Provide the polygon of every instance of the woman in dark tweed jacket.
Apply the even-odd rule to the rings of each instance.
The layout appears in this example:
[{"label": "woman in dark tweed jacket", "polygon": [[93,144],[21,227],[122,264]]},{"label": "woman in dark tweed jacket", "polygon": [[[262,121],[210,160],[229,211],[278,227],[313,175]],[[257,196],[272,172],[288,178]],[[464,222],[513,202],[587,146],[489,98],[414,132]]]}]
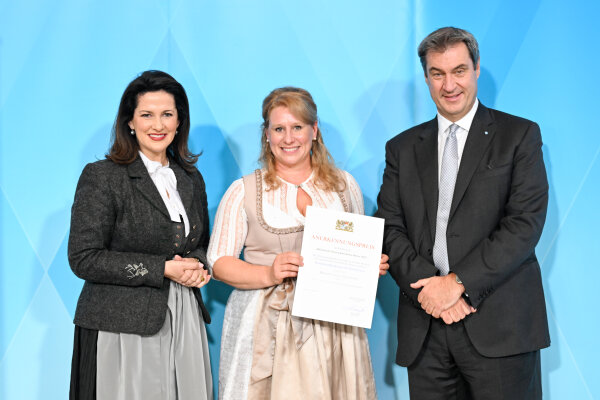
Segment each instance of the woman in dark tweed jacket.
[{"label": "woman in dark tweed jacket", "polygon": [[73,204],[68,254],[71,267],[75,274],[85,281],[75,314],[75,331],[70,399],[213,399],[213,389],[205,325],[211,321],[198,289],[210,281],[206,268],[206,249],[209,237],[207,205],[203,178],[194,165],[198,157],[187,148],[190,125],[188,99],[182,86],[167,73],[147,70],[129,84],[122,97],[113,130],[112,146],[105,159],[87,165],[81,174]]}]

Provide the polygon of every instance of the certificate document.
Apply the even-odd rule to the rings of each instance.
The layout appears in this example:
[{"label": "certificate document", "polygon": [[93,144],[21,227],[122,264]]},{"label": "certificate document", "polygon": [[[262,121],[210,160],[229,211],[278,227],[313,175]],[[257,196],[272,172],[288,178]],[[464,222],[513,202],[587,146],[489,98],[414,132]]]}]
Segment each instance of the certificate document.
[{"label": "certificate document", "polygon": [[367,328],[371,327],[379,275],[379,267],[383,241],[384,219],[372,217],[307,206],[301,254],[305,264],[299,268],[293,306],[292,315],[308,318]]}]

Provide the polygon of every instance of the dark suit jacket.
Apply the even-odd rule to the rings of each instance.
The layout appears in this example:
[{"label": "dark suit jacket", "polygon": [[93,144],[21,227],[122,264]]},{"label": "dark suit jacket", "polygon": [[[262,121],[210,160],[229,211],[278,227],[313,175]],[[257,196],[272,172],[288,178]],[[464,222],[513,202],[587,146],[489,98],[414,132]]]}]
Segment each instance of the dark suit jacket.
[{"label": "dark suit jacket", "polygon": [[[74,323],[84,328],[144,335],[150,335],[159,331],[165,321],[170,280],[164,277],[165,261],[173,258],[175,254],[197,258],[207,266],[206,253],[209,235],[207,204],[203,178],[197,170],[192,173],[187,172],[171,160],[170,165],[177,179],[177,188],[190,222],[190,231],[186,242],[183,224],[171,222],[166,206],[139,156],[134,162],[128,165],[119,165],[107,159],[88,164],[84,169],[77,185],[72,212],[68,251],[70,265],[75,274],[85,281],[77,306]],[[210,317],[203,303],[199,289],[195,288],[194,293],[198,301],[204,320],[209,323]]]},{"label": "dark suit jacket", "polygon": [[[469,301],[477,310],[463,321],[472,343],[479,353],[488,357],[497,357],[533,351],[550,345],[540,268],[534,250],[544,226],[548,197],[548,186],[541,148],[542,144],[539,126],[533,122],[485,107],[480,103],[470,129],[460,163],[447,230],[448,252],[450,268],[463,281]],[[408,366],[414,361],[420,350],[429,328],[431,317],[422,310],[417,299],[419,291],[411,288],[408,284],[437,274],[432,255],[435,234],[438,193],[437,117],[430,121],[409,129],[390,140],[386,145],[386,165],[379,195],[377,216],[385,218],[384,250],[390,257],[390,273],[400,287],[398,314],[398,346],[396,361],[399,365]]]}]

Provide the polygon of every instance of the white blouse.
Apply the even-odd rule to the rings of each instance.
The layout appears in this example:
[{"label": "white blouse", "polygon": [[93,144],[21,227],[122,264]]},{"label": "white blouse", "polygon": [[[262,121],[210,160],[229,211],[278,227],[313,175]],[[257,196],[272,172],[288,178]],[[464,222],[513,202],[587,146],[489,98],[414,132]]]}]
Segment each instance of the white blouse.
[{"label": "white blouse", "polygon": [[[244,205],[244,186],[242,178],[232,183],[224,195],[218,208],[208,249],[207,259],[211,268],[218,259],[223,256],[230,256],[239,257],[244,246],[248,230],[248,221]],[[263,180],[262,207],[264,220],[269,225],[275,228],[288,228],[304,224],[305,218],[297,208],[297,199],[298,187],[302,188],[312,199],[312,205],[321,208],[332,208],[343,209],[340,197],[336,193],[323,190],[314,185],[314,178],[312,174],[308,179],[299,185],[292,184],[280,178],[282,183],[278,188],[267,191],[264,179],[265,172],[263,169]],[[354,178],[347,171],[343,172],[350,194],[353,213],[364,214],[364,204],[361,190]]]},{"label": "white blouse", "polygon": [[169,165],[163,166],[160,162],[151,160],[140,151],[139,154],[141,158],[165,205],[173,222],[179,222],[183,221],[185,228],[185,235],[188,236],[190,230],[189,225],[189,220],[181,199],[177,190],[177,182],[176,177]]}]

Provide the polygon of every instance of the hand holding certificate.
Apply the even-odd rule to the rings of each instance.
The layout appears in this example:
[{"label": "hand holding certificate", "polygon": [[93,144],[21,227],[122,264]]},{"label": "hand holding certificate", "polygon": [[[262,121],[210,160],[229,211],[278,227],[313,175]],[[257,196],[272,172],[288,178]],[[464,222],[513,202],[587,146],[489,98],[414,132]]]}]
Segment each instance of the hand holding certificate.
[{"label": "hand holding certificate", "polygon": [[300,268],[297,280],[292,315],[367,328],[371,326],[379,274],[384,224],[383,219],[313,207],[307,208],[301,255],[304,260],[304,266]]}]

